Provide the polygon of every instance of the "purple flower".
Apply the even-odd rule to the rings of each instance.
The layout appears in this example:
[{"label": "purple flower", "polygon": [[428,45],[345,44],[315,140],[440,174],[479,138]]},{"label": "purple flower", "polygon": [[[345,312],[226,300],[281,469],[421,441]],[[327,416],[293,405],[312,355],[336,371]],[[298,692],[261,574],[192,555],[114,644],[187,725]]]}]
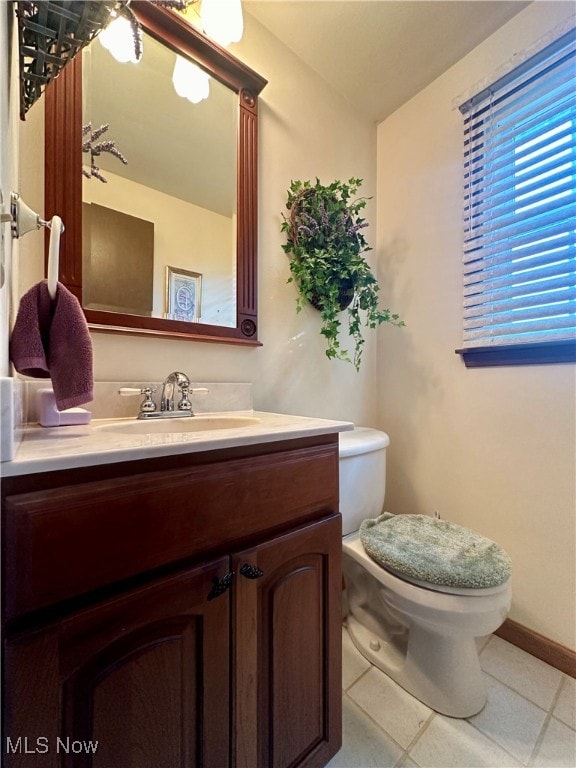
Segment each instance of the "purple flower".
[{"label": "purple flower", "polygon": [[356,234],[359,230],[368,226],[368,223],[364,222],[363,222],[352,226],[347,229],[347,234],[352,235]]}]

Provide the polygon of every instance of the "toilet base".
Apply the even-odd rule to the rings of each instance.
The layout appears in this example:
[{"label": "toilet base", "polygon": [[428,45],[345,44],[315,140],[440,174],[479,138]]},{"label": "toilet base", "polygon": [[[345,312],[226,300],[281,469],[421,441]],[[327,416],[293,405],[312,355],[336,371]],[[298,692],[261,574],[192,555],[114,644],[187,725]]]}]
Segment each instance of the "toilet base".
[{"label": "toilet base", "polygon": [[346,621],[351,639],[362,655],[407,691],[432,709],[442,714],[458,718],[465,718],[477,714],[486,703],[486,691],[479,660],[477,647],[474,638],[468,635],[457,635],[455,639],[437,634],[425,627],[412,625],[408,633],[408,642],[405,650],[384,639],[358,622],[353,615],[348,614]]}]

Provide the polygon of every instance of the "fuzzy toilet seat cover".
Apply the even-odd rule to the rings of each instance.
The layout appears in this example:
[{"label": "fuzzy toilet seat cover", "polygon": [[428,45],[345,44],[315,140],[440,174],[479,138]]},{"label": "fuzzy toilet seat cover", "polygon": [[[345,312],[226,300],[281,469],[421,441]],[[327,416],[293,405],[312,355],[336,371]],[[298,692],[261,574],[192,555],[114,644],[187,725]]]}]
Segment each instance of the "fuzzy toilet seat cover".
[{"label": "fuzzy toilet seat cover", "polygon": [[379,564],[410,580],[416,580],[430,584],[463,589],[484,589],[498,586],[507,581],[511,574],[511,561],[508,555],[498,544],[479,534],[453,523],[423,515],[396,515],[385,512],[377,518],[364,520],[360,527],[360,537],[367,554]]}]

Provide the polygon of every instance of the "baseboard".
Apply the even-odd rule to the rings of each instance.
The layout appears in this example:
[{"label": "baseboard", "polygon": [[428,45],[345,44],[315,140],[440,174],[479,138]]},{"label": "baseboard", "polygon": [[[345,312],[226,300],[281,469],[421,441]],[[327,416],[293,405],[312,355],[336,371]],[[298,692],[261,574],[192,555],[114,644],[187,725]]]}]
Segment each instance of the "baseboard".
[{"label": "baseboard", "polygon": [[565,673],[576,678],[576,652],[527,628],[508,618],[501,627],[496,631],[496,635],[536,657]]}]

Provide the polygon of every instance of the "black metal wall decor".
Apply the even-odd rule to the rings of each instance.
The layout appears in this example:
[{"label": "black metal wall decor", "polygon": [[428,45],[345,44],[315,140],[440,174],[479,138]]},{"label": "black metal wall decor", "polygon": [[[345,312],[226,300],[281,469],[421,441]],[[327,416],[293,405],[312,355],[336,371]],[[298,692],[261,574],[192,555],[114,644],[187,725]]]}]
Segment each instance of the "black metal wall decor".
[{"label": "black metal wall decor", "polygon": [[103,29],[113,11],[117,11],[127,4],[128,0],[44,0],[36,2],[21,1],[15,2],[18,25],[20,76],[20,118],[25,121],[25,114],[40,97],[46,85],[55,78],[66,64]]}]

